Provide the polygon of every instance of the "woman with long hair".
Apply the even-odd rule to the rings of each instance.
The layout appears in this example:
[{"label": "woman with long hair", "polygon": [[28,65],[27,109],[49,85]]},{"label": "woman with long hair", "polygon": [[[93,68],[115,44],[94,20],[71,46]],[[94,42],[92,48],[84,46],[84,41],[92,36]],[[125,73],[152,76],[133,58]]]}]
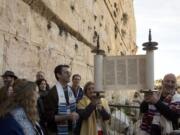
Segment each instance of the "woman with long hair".
[{"label": "woman with long hair", "polygon": [[49,90],[50,89],[48,84],[46,80],[44,79],[40,79],[36,81],[36,83],[38,87],[38,91],[40,96],[42,95],[46,95]]},{"label": "woman with long hair", "polygon": [[[6,99],[3,104],[0,105],[1,110],[0,111],[0,127],[1,135],[43,135],[42,131],[38,123],[37,124],[38,119],[37,106],[37,102],[38,94],[36,90],[36,85],[34,82],[28,81],[24,79],[19,79],[17,80],[16,80],[13,88],[14,92],[13,96],[11,96],[11,98]],[[13,126],[14,122],[18,128],[14,128],[13,129],[14,124]]]},{"label": "woman with long hair", "polygon": [[37,105],[39,117],[40,118],[39,122],[44,132],[44,134],[47,134],[47,122],[46,118],[45,113],[44,101],[46,97],[47,96],[50,89],[48,84],[46,80],[44,79],[40,79],[36,81],[37,87],[38,85],[38,90],[39,96],[37,101]]}]

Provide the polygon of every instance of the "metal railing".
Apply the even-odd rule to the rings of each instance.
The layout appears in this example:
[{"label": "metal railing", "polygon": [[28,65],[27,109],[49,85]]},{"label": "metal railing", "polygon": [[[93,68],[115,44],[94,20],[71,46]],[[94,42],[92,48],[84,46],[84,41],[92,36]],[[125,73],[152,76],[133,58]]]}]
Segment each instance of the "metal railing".
[{"label": "metal railing", "polygon": [[140,107],[138,106],[127,105],[123,105],[109,104],[111,111],[111,120],[109,124],[109,134],[112,135],[133,135],[134,133],[134,124],[139,118],[139,113]]}]

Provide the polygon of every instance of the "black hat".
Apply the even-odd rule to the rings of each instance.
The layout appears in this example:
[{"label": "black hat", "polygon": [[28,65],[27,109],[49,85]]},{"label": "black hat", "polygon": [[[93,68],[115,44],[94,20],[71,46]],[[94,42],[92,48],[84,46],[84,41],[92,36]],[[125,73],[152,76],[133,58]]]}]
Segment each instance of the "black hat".
[{"label": "black hat", "polygon": [[15,72],[11,71],[7,70],[7,72],[6,70],[2,76],[2,77],[11,76],[9,77],[14,77],[15,79],[19,78],[13,73]]}]

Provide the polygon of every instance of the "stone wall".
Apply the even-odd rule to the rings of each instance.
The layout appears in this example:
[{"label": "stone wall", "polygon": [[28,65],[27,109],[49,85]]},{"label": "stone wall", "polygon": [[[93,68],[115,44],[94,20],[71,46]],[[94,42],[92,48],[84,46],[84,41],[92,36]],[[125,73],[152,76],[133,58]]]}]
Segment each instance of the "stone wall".
[{"label": "stone wall", "polygon": [[59,64],[70,64],[72,73],[80,73],[82,76],[82,85],[88,80],[93,80],[93,55],[91,51],[96,45],[97,34],[100,36],[100,47],[105,50],[106,55],[118,55],[135,54],[137,49],[135,42],[136,42],[136,36],[135,21],[133,9],[133,0],[54,0],[0,0],[0,75],[6,70],[12,70],[20,77],[27,78],[35,81],[35,75],[37,71],[41,70],[46,73],[46,78],[51,85],[55,80],[53,72],[55,66]]}]

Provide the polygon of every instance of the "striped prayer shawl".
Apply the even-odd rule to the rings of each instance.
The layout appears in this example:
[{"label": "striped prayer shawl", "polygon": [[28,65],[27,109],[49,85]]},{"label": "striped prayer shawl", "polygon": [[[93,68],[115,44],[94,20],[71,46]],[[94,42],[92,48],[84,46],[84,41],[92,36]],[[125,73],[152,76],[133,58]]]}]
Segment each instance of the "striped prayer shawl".
[{"label": "striped prayer shawl", "polygon": [[[151,125],[154,124],[154,125],[161,126],[160,123],[161,115],[158,111],[154,105],[148,105],[148,112],[146,113],[144,113],[142,120],[142,122],[140,126],[141,130],[146,131],[144,132],[150,133],[151,131]],[[171,99],[172,97],[167,96],[163,101],[163,103],[169,106],[171,105]]]},{"label": "striped prayer shawl", "polygon": [[154,105],[149,105],[148,108],[149,108],[147,113],[144,113],[142,121],[140,128],[144,131],[147,131],[145,132],[150,133],[151,129],[151,124],[154,124],[159,125],[160,123],[159,124],[160,120],[159,122],[160,118],[160,113],[159,113]]},{"label": "striped prayer shawl", "polygon": [[[65,97],[64,91],[61,84],[58,82],[57,81],[56,86],[59,100],[58,105],[58,114],[61,115],[66,115],[76,111],[76,100],[72,91],[70,87],[69,86],[67,87],[68,91],[69,101],[69,105],[67,105]],[[68,126],[68,120],[63,123],[57,125],[57,135],[69,135]],[[73,129],[75,127],[75,123],[71,123],[74,125],[72,125]]]}]

